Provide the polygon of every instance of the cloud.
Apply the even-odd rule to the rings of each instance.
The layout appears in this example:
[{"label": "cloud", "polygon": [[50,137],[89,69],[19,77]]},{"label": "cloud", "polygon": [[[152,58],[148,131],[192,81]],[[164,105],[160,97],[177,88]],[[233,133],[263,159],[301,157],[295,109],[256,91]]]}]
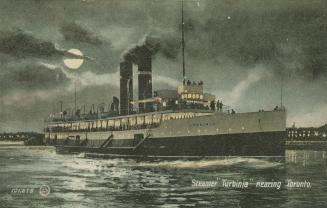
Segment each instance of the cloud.
[{"label": "cloud", "polygon": [[0,52],[6,54],[10,55],[17,58],[36,57],[44,58],[49,57],[56,55],[62,55],[62,51],[58,50],[52,42],[46,41],[41,40],[36,38],[31,34],[29,34],[21,30],[15,31],[0,31]]},{"label": "cloud", "polygon": [[240,102],[241,99],[244,99],[243,95],[245,95],[246,91],[250,89],[253,85],[269,75],[268,71],[260,65],[255,67],[255,68],[248,72],[247,77],[239,82],[229,91],[222,91],[214,92],[214,93],[218,99],[219,98],[226,102],[226,104],[230,105],[234,105]]},{"label": "cloud", "polygon": [[101,36],[109,40],[111,44],[115,49],[119,50],[123,50],[127,47],[125,46],[131,45],[134,41],[134,36],[135,36],[133,28],[128,27],[124,27],[117,25],[113,25],[109,28],[100,28],[100,32]]},{"label": "cloud", "polygon": [[79,73],[69,72],[68,70],[64,70],[64,72],[68,79],[69,79],[73,82],[76,82],[77,85],[82,88],[90,86],[96,86],[109,85],[118,87],[119,85],[119,71],[113,73],[97,74],[91,71],[87,71]]},{"label": "cloud", "polygon": [[[119,87],[119,72],[102,74],[96,74],[90,71],[79,73],[69,71],[65,68],[48,63],[39,63],[38,67],[29,68],[19,71],[16,73],[11,74],[10,82],[12,83],[8,88],[8,93],[4,94],[0,99],[4,105],[8,106],[13,105],[26,107],[35,104],[36,102],[47,101],[51,100],[60,96],[61,97],[72,94],[75,89],[75,83],[77,92],[83,92],[86,88],[90,88],[100,86],[112,86],[116,88]],[[58,81],[58,76],[60,77]]]},{"label": "cloud", "polygon": [[[277,76],[293,73],[307,77],[310,75],[311,80],[315,80],[320,76],[325,76],[327,72],[327,58],[327,48],[322,46],[327,43],[327,38],[323,31],[326,31],[326,26],[323,22],[327,21],[323,7],[320,3],[305,4],[304,2],[282,1],[279,0],[262,5],[261,1],[237,1],[231,2],[227,0],[220,1],[203,1],[203,9],[197,9],[190,1],[186,6],[186,22],[192,26],[186,33],[186,45],[188,55],[195,58],[207,60],[211,62],[219,62],[218,57],[225,56],[232,60],[239,65],[252,66],[261,63],[275,66],[270,68]],[[287,52],[283,51],[286,46],[289,50]],[[290,64],[294,65],[291,69],[287,66]],[[190,11],[192,15],[188,15]]]},{"label": "cloud", "polygon": [[95,45],[99,45],[103,42],[102,41],[96,34],[89,31],[90,30],[86,28],[79,24],[75,22],[70,22],[72,23],[65,23],[61,26],[60,31],[63,36],[65,40],[70,41],[77,43],[79,42],[92,44]]},{"label": "cloud", "polygon": [[[118,71],[111,73],[109,73],[97,74],[91,71],[87,71],[79,73],[77,73],[71,72],[67,70],[63,70],[67,78],[71,80],[72,82],[76,82],[80,89],[87,87],[94,86],[98,86],[109,85],[115,87],[119,87],[120,85],[120,72]],[[160,85],[162,85],[176,88],[180,82],[177,80],[166,76],[153,74],[153,83]],[[133,77],[135,84],[137,81],[137,76]]]},{"label": "cloud", "polygon": [[43,66],[49,69],[54,70],[59,68],[59,66],[47,63],[43,62],[39,62],[37,63],[41,66]]},{"label": "cloud", "polygon": [[55,68],[53,65],[52,68],[49,68],[49,65],[41,64],[29,64],[25,66],[19,66],[9,67],[0,78],[1,83],[2,93],[8,93],[17,89],[33,90],[34,89],[48,89],[53,88],[59,85],[64,85],[68,82],[68,78],[66,76],[59,68]]},{"label": "cloud", "polygon": [[19,90],[15,90],[10,93],[10,94],[0,97],[3,101],[3,104],[9,106],[13,105],[21,107],[27,107],[41,101],[47,101],[59,95],[64,95],[66,91],[62,91],[61,89],[41,90],[40,89],[31,91],[32,90],[20,89]]},{"label": "cloud", "polygon": [[178,88],[176,87],[182,83],[177,80],[176,79],[161,75],[155,75],[154,73],[153,78],[153,83],[158,84],[164,85],[167,86],[174,88]]}]

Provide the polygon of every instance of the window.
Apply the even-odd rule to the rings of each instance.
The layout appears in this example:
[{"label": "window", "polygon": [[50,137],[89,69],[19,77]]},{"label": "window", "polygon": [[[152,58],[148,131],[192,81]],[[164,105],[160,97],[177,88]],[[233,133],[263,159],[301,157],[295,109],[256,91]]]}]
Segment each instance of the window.
[{"label": "window", "polygon": [[115,125],[116,129],[118,126],[119,128],[121,123],[120,119],[115,119]]},{"label": "window", "polygon": [[76,122],[75,125],[75,130],[79,130],[79,122]]},{"label": "window", "polygon": [[81,122],[80,125],[80,129],[83,130],[87,129],[87,123],[85,122]]},{"label": "window", "polygon": [[109,129],[110,127],[114,127],[114,120],[108,120],[108,125]]},{"label": "window", "polygon": [[159,123],[160,121],[161,115],[159,114],[160,115],[157,114],[155,115],[153,115],[153,123]]},{"label": "window", "polygon": [[137,125],[141,125],[144,124],[144,117],[140,116],[141,117],[137,117]]},{"label": "window", "polygon": [[106,127],[106,120],[102,120],[101,124],[101,128],[105,129]]},{"label": "window", "polygon": [[167,114],[163,114],[163,118],[164,122],[165,120],[169,120],[169,115]]},{"label": "window", "polygon": [[121,125],[127,125],[128,123],[128,119],[127,118],[123,118],[122,120],[121,118]]},{"label": "window", "polygon": [[136,118],[135,117],[131,117],[130,116],[129,121],[130,126],[132,126],[136,125]]},{"label": "window", "polygon": [[128,118],[122,118],[121,121],[121,125],[125,130],[128,126]]},{"label": "window", "polygon": [[152,122],[152,116],[146,116],[145,119],[145,123],[147,124],[151,124]]}]

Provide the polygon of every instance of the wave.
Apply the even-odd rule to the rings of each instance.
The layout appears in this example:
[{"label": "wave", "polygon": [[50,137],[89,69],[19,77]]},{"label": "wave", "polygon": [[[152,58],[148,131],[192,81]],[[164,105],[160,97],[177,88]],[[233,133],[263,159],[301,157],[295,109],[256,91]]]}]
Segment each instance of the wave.
[{"label": "wave", "polygon": [[175,169],[217,169],[229,167],[240,167],[258,169],[272,168],[276,168],[281,167],[283,163],[278,162],[274,162],[261,159],[251,158],[246,158],[236,157],[234,158],[215,159],[211,160],[209,159],[194,161],[190,161],[180,160],[172,161],[150,162],[142,162],[138,164],[139,167],[150,168]]}]

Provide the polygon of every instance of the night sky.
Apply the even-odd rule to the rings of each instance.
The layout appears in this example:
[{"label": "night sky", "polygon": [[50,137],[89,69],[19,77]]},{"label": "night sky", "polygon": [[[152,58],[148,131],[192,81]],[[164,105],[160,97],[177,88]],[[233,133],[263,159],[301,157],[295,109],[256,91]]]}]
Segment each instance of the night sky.
[{"label": "night sky", "polygon": [[[119,96],[119,64],[123,57],[137,45],[150,44],[153,48],[153,81],[154,89],[175,89],[182,79],[181,38],[181,1],[173,0],[162,1],[156,0],[23,0],[1,0],[0,6],[0,131],[41,131],[44,125],[44,119],[53,111],[59,111],[59,100],[63,101],[64,108],[74,107],[74,81],[77,86],[77,96],[78,106],[85,106],[88,111],[91,104],[111,103],[113,96]],[[292,125],[294,121],[297,126],[317,126],[327,123],[327,0],[216,0],[184,0],[185,14],[186,73],[188,80],[204,81],[204,88],[238,112],[255,111],[262,109],[270,110],[280,103],[281,82],[283,84],[283,103],[288,111],[287,125]],[[87,59],[79,70],[70,70],[63,65],[64,51],[72,48],[79,49],[84,54],[95,59]]]}]

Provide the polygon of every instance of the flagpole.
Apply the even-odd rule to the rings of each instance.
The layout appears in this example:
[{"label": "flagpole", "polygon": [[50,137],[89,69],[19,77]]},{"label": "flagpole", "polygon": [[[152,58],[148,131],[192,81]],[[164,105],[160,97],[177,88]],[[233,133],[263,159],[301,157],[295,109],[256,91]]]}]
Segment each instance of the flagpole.
[{"label": "flagpole", "polygon": [[184,1],[182,0],[182,60],[183,64],[182,62],[183,66],[183,83],[185,86],[185,75],[186,77],[185,72],[185,51],[184,53],[185,49],[185,45],[184,32],[184,3],[183,3]]}]

